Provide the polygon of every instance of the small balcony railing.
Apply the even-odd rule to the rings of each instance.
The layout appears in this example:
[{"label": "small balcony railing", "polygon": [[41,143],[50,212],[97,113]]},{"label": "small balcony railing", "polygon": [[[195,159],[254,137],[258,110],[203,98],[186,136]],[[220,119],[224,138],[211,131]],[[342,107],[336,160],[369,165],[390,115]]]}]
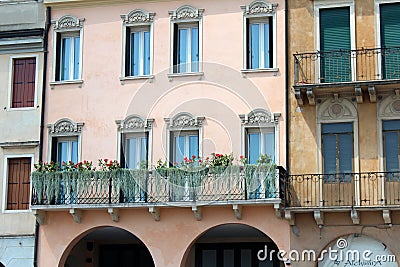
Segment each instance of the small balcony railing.
[{"label": "small balcony railing", "polygon": [[366,81],[385,80],[400,79],[400,47],[393,47],[391,48],[380,48],[349,50],[342,50],[325,52],[321,51],[294,54],[294,85],[320,84],[329,83],[338,83]]},{"label": "small balcony railing", "polygon": [[237,166],[231,166],[223,168],[206,168],[201,170],[189,171],[171,168],[151,171],[122,169],[111,171],[89,171],[81,172],[77,171],[53,172],[32,172],[32,197],[31,206],[49,205],[53,206],[89,204],[93,205],[102,204],[115,204],[152,205],[156,204],[161,205],[171,203],[188,202],[192,203],[197,202],[204,204],[222,201],[238,200],[243,201],[253,201],[275,199],[283,199],[286,173],[282,167],[272,169],[249,165],[245,167]]},{"label": "small balcony railing", "polygon": [[327,174],[313,174],[289,175],[287,181],[286,202],[286,206],[297,208],[315,208],[320,207],[333,208],[361,206],[367,207],[384,206],[400,206],[400,172],[367,172],[369,173]]}]

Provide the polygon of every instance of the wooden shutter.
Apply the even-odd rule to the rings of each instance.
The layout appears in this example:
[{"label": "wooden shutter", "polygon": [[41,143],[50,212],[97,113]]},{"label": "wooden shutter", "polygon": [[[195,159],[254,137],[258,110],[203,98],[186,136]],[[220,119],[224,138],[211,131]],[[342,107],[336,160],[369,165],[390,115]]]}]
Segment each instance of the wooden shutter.
[{"label": "wooden shutter", "polygon": [[131,36],[131,29],[132,28],[126,27],[126,36],[125,61],[125,76],[132,76],[133,74],[133,72],[131,66],[132,62],[131,57],[131,41],[132,43]]},{"label": "wooden shutter", "polygon": [[8,183],[7,192],[7,210],[22,210],[29,209],[30,184],[31,164],[31,158],[14,158],[12,159],[8,159],[8,175],[7,179]]},{"label": "wooden shutter", "polygon": [[55,75],[55,79],[56,81],[60,81],[61,79],[61,62],[62,64],[61,55],[61,35],[62,34],[58,33],[56,35],[55,46],[56,44],[56,58]]},{"label": "wooden shutter", "polygon": [[176,23],[174,23],[173,32],[173,73],[178,73],[179,71],[178,65],[179,63],[179,33],[178,24]]},{"label": "wooden shutter", "polygon": [[19,59],[13,59],[13,76],[12,95],[12,99],[11,108],[34,107],[35,87],[36,65],[36,58],[23,58]]},{"label": "wooden shutter", "polygon": [[[320,50],[323,52],[321,56],[321,82],[342,82],[351,81],[351,73],[350,56],[351,44],[350,21],[350,10],[348,6],[343,8],[321,9],[320,12]],[[336,52],[341,50],[343,52]]]}]

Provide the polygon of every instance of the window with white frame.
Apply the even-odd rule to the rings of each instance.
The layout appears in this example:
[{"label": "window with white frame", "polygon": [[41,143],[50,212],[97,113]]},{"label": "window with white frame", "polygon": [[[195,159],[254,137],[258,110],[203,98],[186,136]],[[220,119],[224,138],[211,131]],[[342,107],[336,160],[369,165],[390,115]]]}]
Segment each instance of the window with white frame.
[{"label": "window with white frame", "polygon": [[266,69],[275,67],[275,50],[276,22],[275,15],[277,4],[268,3],[264,1],[257,0],[246,6],[242,6],[244,21],[244,34],[245,38],[244,48],[245,46],[244,57],[245,61],[244,66],[245,69]]},{"label": "window with white frame", "polygon": [[199,135],[198,131],[175,131],[171,132],[172,136],[171,150],[172,154],[172,162],[182,163],[185,157],[190,159],[194,156],[199,157]]},{"label": "window with white frame", "polygon": [[11,65],[12,71],[9,73],[12,75],[10,80],[11,84],[10,93],[10,101],[9,106],[12,108],[27,108],[35,106],[36,92],[37,66],[37,62],[38,56],[28,57],[13,56],[11,59]]},{"label": "window with white frame", "polygon": [[384,156],[385,172],[400,172],[400,120],[398,119],[396,120],[384,120],[382,123],[384,150]]},{"label": "window with white frame", "polygon": [[124,45],[123,58],[122,77],[132,77],[149,76],[152,72],[152,30],[155,13],[150,13],[143,10],[136,9],[125,15],[121,15],[123,22],[123,35],[125,40]]},{"label": "window with white frame", "polygon": [[202,41],[201,34],[203,9],[196,9],[190,6],[183,6],[174,11],[170,11],[171,27],[172,34],[171,39],[172,43],[171,48],[172,69],[173,73],[196,73],[201,71],[201,51]]},{"label": "window with white frame", "polygon": [[71,162],[76,163],[80,161],[81,134],[84,123],[76,123],[68,119],[60,119],[54,124],[48,124],[49,142],[49,160],[62,164],[63,162],[67,163],[71,161]]},{"label": "window with white frame", "polygon": [[78,19],[72,16],[67,15],[62,17],[58,20],[52,22],[54,26],[54,43],[53,80],[58,82],[67,81],[74,81],[81,80],[82,60],[82,43],[83,23],[83,19]]}]

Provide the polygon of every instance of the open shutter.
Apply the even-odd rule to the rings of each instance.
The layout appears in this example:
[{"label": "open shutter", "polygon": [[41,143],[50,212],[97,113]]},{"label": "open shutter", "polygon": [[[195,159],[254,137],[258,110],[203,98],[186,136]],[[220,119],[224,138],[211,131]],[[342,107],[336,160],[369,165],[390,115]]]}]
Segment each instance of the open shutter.
[{"label": "open shutter", "polygon": [[58,33],[56,35],[56,58],[55,75],[55,79],[56,81],[60,81],[61,79],[61,59],[61,35],[62,34]]},{"label": "open shutter", "polygon": [[176,23],[174,23],[173,32],[173,71],[174,73],[178,73],[179,55],[179,37],[178,24]]},{"label": "open shutter", "polygon": [[56,162],[57,162],[57,143],[58,145],[57,138],[55,137],[52,138],[51,153],[51,161]]},{"label": "open shutter", "polygon": [[125,76],[130,76],[132,75],[131,70],[131,29],[128,27],[126,27],[126,36],[125,55]]},{"label": "open shutter", "polygon": [[323,9],[320,10],[320,50],[322,51],[321,58],[321,72],[320,74],[321,82],[342,82],[351,81],[351,74],[350,55],[351,45],[350,22],[350,10],[348,6],[343,8]]},{"label": "open shutter", "polygon": [[398,56],[398,52],[390,52],[389,48],[399,47],[400,43],[400,6],[399,2],[394,4],[384,4],[380,6],[380,20],[381,28],[380,26],[381,36],[381,47],[385,49],[382,54],[382,73],[383,79],[400,79],[400,60]]}]

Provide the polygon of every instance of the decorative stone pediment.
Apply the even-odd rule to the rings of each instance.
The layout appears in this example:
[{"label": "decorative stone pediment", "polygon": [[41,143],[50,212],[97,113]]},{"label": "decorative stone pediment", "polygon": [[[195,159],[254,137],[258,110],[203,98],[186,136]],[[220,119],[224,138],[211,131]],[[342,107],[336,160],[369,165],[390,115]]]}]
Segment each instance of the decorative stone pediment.
[{"label": "decorative stone pediment", "polygon": [[277,3],[268,3],[264,1],[256,0],[257,1],[253,1],[250,5],[245,6],[241,6],[242,9],[245,16],[260,16],[267,15],[271,14],[275,12],[278,5]]},{"label": "decorative stone pediment", "polygon": [[274,118],[275,116],[268,111],[264,109],[256,109],[247,114],[243,114],[239,115],[239,116],[241,120],[242,124],[249,126],[258,126],[269,125],[274,123],[277,122],[278,118],[279,118],[280,114],[276,113],[276,118]]},{"label": "decorative stone pediment", "polygon": [[204,119],[206,118],[202,117],[195,117],[189,113],[179,113],[171,119],[172,118],[166,118],[164,119],[167,124],[168,127],[171,128],[181,129],[186,128],[192,128],[201,127]]},{"label": "decorative stone pediment", "polygon": [[140,9],[134,9],[136,10],[132,10],[129,14],[125,15],[121,15],[121,17],[123,21],[126,25],[134,25],[152,23],[154,20],[155,13],[150,13]]},{"label": "decorative stone pediment", "polygon": [[317,106],[317,114],[319,120],[331,120],[346,119],[350,119],[354,120],[357,119],[357,110],[353,103],[346,99],[340,99],[337,98],[333,99],[329,99],[325,101],[321,104]]},{"label": "decorative stone pediment", "polygon": [[400,91],[398,90],[395,95],[392,95],[385,98],[379,103],[378,114],[379,117],[400,117]]},{"label": "decorative stone pediment", "polygon": [[137,115],[132,115],[127,117],[123,120],[117,120],[116,123],[119,131],[136,131],[143,130],[151,128],[154,121],[154,119],[144,119],[141,117]]},{"label": "decorative stone pediment", "polygon": [[197,9],[193,7],[188,5],[185,5],[180,7],[175,11],[169,11],[170,17],[171,20],[174,21],[180,20],[184,20],[201,19],[204,11],[204,9]]},{"label": "decorative stone pediment", "polygon": [[83,26],[84,19],[79,19],[73,16],[69,15],[66,15],[55,21],[51,21],[54,26],[54,30],[80,30]]},{"label": "decorative stone pediment", "polygon": [[82,132],[82,128],[84,124],[85,123],[76,123],[69,119],[66,118],[58,120],[55,124],[48,124],[49,134],[52,135],[61,135],[78,134]]}]

